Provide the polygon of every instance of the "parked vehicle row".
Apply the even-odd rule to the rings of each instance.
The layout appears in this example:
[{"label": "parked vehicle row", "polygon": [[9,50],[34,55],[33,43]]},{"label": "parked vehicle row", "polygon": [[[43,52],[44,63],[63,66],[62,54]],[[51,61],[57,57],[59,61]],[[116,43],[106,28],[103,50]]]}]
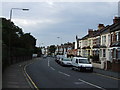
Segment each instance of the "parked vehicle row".
[{"label": "parked vehicle row", "polygon": [[61,63],[61,59],[65,57],[62,55],[57,55],[55,61],[60,64]]},{"label": "parked vehicle row", "polygon": [[57,63],[63,66],[72,66],[72,70],[85,71],[89,71],[93,72],[93,67],[91,63],[89,62],[88,58],[78,57],[74,57],[71,59],[72,58],[68,58],[61,56],[57,56],[55,60]]}]

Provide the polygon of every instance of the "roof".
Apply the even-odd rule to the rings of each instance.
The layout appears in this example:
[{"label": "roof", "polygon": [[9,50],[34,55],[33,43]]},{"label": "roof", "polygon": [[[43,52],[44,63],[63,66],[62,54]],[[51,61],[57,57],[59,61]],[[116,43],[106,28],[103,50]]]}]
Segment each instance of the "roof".
[{"label": "roof", "polygon": [[110,27],[112,26],[107,25],[107,26],[100,30],[100,34],[109,33],[110,31]]},{"label": "roof", "polygon": [[89,34],[87,34],[87,35],[80,39],[84,40],[88,38],[89,36]]},{"label": "roof", "polygon": [[88,38],[99,36],[102,34],[104,34],[117,31],[120,30],[120,23],[113,23],[115,24],[105,26],[105,27],[99,30],[94,30],[92,34],[88,34],[83,37],[79,39],[79,38],[76,40],[84,40]]},{"label": "roof", "polygon": [[96,30],[93,35],[93,37],[99,36],[100,34],[100,30]]},{"label": "roof", "polygon": [[116,24],[111,25],[110,30],[110,32],[114,32],[115,31],[120,30],[120,23],[116,23]]}]

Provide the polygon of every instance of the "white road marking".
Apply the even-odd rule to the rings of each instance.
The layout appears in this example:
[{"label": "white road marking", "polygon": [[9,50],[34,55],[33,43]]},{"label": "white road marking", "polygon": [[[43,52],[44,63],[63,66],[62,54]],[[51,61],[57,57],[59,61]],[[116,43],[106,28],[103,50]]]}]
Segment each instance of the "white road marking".
[{"label": "white road marking", "polygon": [[60,73],[69,77],[70,75],[67,74],[60,71],[57,71]]},{"label": "white road marking", "polygon": [[56,70],[52,67],[49,67],[53,70]]},{"label": "white road marking", "polygon": [[95,87],[103,90],[107,90],[103,88],[94,84],[88,82],[81,79],[78,79],[78,80],[83,82],[87,84]]},{"label": "white road marking", "polygon": [[48,68],[49,66],[52,70],[56,70],[54,68],[50,66],[50,62],[48,58]]}]

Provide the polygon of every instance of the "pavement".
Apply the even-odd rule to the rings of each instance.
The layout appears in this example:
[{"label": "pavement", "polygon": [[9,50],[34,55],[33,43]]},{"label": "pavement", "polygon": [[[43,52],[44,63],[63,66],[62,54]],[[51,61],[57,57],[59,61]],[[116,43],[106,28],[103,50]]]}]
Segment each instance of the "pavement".
[{"label": "pavement", "polygon": [[5,90],[3,89],[7,90],[5,89],[10,89],[13,88],[11,89],[18,88],[23,89],[27,90],[25,89],[30,89],[34,88],[30,82],[29,81],[24,72],[24,66],[37,60],[38,59],[34,59],[26,61],[11,65],[12,66],[7,67],[5,71],[3,72],[2,77],[2,89]]},{"label": "pavement", "polygon": [[94,68],[94,72],[97,73],[108,76],[113,77],[119,79],[120,79],[120,72],[114,72],[109,70],[105,70],[96,68]]},{"label": "pavement", "polygon": [[[33,89],[34,87],[33,86],[26,76],[23,69],[24,69],[24,66],[28,64],[38,60],[37,58],[35,59],[33,59],[28,61],[22,62],[15,64],[12,65],[7,68],[2,75],[2,86],[3,90],[7,88],[24,88],[25,90],[28,89]],[[109,71],[104,70],[100,69],[94,68],[94,72],[99,74],[108,76],[120,79],[120,73]]]}]

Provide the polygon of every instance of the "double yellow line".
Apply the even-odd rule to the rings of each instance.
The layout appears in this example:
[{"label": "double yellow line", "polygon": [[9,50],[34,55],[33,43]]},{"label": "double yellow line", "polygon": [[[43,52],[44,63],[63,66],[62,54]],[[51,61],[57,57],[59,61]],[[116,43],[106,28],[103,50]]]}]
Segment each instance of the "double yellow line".
[{"label": "double yellow line", "polygon": [[31,64],[33,63],[31,63],[29,64],[24,66],[24,72],[28,79],[29,79],[28,83],[30,80],[30,82],[34,87],[36,90],[40,90],[39,89],[36,84],[35,84],[31,78],[27,73],[26,71],[26,67]]},{"label": "double yellow line", "polygon": [[98,75],[109,78],[116,80],[120,80],[119,78],[117,78],[110,76],[105,75],[98,73],[92,73]]}]

